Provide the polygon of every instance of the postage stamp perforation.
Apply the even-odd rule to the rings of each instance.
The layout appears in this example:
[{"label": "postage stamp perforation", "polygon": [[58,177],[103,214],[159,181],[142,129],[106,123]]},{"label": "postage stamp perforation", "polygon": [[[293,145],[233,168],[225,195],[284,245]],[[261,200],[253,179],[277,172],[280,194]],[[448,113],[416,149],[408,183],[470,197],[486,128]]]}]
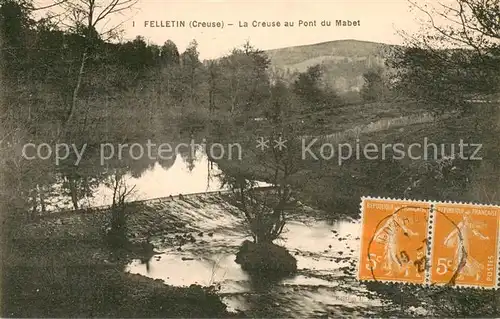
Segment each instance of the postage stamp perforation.
[{"label": "postage stamp perforation", "polygon": [[[425,260],[426,240],[418,241],[418,245],[409,250],[405,248],[397,252],[398,263],[406,269],[405,272],[411,271],[413,272],[417,271],[410,268],[410,263],[415,263],[418,268],[418,274],[410,280],[392,280],[393,268],[389,267],[383,252],[376,248],[373,252],[372,247],[379,246],[381,241],[394,241],[394,229],[395,225],[403,225],[403,228],[407,229],[407,223],[413,223],[424,220],[425,229],[419,228],[417,233],[410,231],[405,236],[409,237],[418,236],[425,240],[427,233],[427,221],[430,205],[427,201],[422,200],[402,199],[378,196],[363,196],[360,207],[363,224],[374,218],[371,212],[367,215],[365,208],[380,206],[387,206],[391,207],[390,212],[386,217],[378,221],[377,225],[372,225],[373,236],[364,236],[361,244],[360,255],[357,265],[358,269],[358,279],[362,281],[370,281],[391,282],[403,284],[420,285],[425,284]],[[378,274],[375,276],[375,268]],[[411,216],[406,217],[409,213]],[[383,270],[383,274],[379,272]]]},{"label": "postage stamp perforation", "polygon": [[499,252],[497,255],[497,273],[495,285],[495,288],[498,289],[500,288],[500,226],[497,230],[497,252]]},{"label": "postage stamp perforation", "polygon": [[433,283],[428,286],[430,287],[444,287],[448,286],[454,289],[462,291],[471,291],[484,290],[484,291],[488,290],[488,291],[498,289],[495,287],[480,287],[472,285],[469,285],[457,283],[450,285],[445,283],[441,284],[437,283]]},{"label": "postage stamp perforation", "polygon": [[435,208],[434,203],[430,202],[429,214],[428,218],[427,229],[426,255],[425,276],[425,284],[430,286],[431,282],[431,273],[430,269],[432,258],[433,258],[432,253],[432,246],[434,235],[435,229],[434,224],[435,226]]},{"label": "postage stamp perforation", "polygon": [[428,204],[432,203],[430,201],[414,199],[408,198],[404,199],[388,197],[374,196],[364,196],[362,197],[361,198],[361,210],[363,210],[363,205],[366,200],[379,200],[384,201],[403,202],[411,202],[418,203]]},{"label": "postage stamp perforation", "polygon": [[[492,204],[456,201],[434,201],[433,206],[437,207],[436,211],[440,216],[442,220],[446,219],[450,222],[454,221],[454,227],[458,231],[462,248],[466,247],[464,256],[460,262],[461,266],[453,280],[453,287],[462,287],[472,289],[486,289],[490,290],[498,287],[498,283],[500,276],[499,268],[500,269],[498,249],[499,245],[499,230],[500,206]],[[471,270],[477,274],[483,273],[476,280],[480,278],[484,278],[485,271],[487,279],[493,277],[493,283],[487,283],[483,282],[477,284],[463,281],[462,273],[469,273]],[[482,240],[489,240],[494,239],[493,242],[486,242],[480,246],[475,248],[473,244],[469,244],[473,237]],[[490,256],[487,261],[480,262],[475,255],[482,255],[484,251],[489,251],[491,246]],[[490,235],[482,232],[490,230]],[[459,281],[462,276],[462,282],[456,282],[455,279]],[[483,214],[491,218],[481,216]]]},{"label": "postage stamp perforation", "polygon": [[[362,249],[360,247],[359,251],[358,260],[356,264],[356,274],[357,280],[361,282],[363,281],[361,277],[360,276],[361,271],[360,271],[362,266],[361,265],[363,258],[362,254],[364,253]],[[360,212],[360,216],[362,224],[363,224],[364,218],[364,209],[363,209],[365,201],[365,200],[370,197],[361,197],[360,206],[359,205]],[[362,234],[360,234],[360,237],[362,241]]]},{"label": "postage stamp perforation", "polygon": [[[367,200],[386,201],[398,203],[401,202],[410,202],[422,204],[429,204],[429,202],[424,200],[412,199],[401,199],[389,197],[379,196],[372,196],[368,195],[361,197],[360,208],[360,213],[361,221],[364,221],[365,215],[364,217],[364,208],[365,203]],[[366,253],[361,248],[359,251],[358,261],[356,264],[356,269],[357,279],[361,282],[381,282],[380,280],[370,279],[360,279],[360,269],[362,266],[363,255]],[[408,285],[417,286],[418,284],[396,281],[388,281],[384,280],[383,282],[387,282],[387,283],[391,282],[397,284],[403,284]],[[427,250],[429,249],[427,246]],[[429,243],[426,244],[429,245]]]},{"label": "postage stamp perforation", "polygon": [[[413,287],[422,287],[422,284],[414,283],[410,282],[406,282],[393,280],[386,280],[368,279],[360,279],[359,281],[362,283],[380,283],[392,285],[396,286]],[[426,283],[424,286],[428,286]]]},{"label": "postage stamp perforation", "polygon": [[[468,202],[456,201],[433,201],[433,206],[447,204],[451,204],[463,206],[469,206],[481,208],[495,208],[500,209],[499,205],[492,204],[488,204],[477,202],[472,201]],[[496,274],[495,283],[494,287],[479,287],[467,285],[457,284],[453,287],[461,288],[480,289],[488,289],[488,290],[500,288],[500,253],[497,253],[497,262],[496,263],[497,267]],[[500,227],[497,231],[496,242],[497,248],[497,252],[499,251],[500,247]]]},{"label": "postage stamp perforation", "polygon": [[448,204],[450,204],[466,206],[486,207],[495,208],[499,208],[500,210],[500,205],[488,204],[481,203],[475,202],[470,202],[452,201],[430,201],[428,202],[435,206],[437,205]]}]

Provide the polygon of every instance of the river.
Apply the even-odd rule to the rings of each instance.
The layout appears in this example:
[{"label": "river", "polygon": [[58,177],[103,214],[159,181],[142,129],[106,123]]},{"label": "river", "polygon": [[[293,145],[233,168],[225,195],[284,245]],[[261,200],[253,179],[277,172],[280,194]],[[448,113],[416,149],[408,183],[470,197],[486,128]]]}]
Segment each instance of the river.
[{"label": "river", "polygon": [[[135,259],[125,268],[128,272],[162,280],[168,284],[176,286],[188,286],[192,284],[199,284],[205,286],[215,286],[230,310],[240,310],[257,317],[313,317],[338,316],[346,314],[365,316],[381,312],[381,308],[392,310],[395,306],[367,289],[355,279],[355,274],[359,244],[360,226],[358,221],[339,221],[330,223],[305,217],[288,222],[281,237],[276,243],[285,247],[297,258],[299,270],[294,277],[276,281],[249,277],[235,261],[235,254],[243,241],[250,238],[243,218],[224,211],[214,211],[193,220],[190,216],[175,216],[181,220],[189,220],[192,235],[197,238],[196,242],[184,244],[180,247],[164,246],[165,238],[153,238],[158,253],[147,262]],[[206,183],[208,175],[202,172],[207,166],[202,159],[200,165],[196,165],[200,170],[190,172],[183,169],[182,163],[175,164],[166,172],[153,170],[143,175],[137,182],[138,187],[150,197],[207,190]],[[161,187],[161,180],[175,177],[179,181],[179,185]],[[185,233],[172,233],[164,236],[186,236]],[[154,195],[147,194],[148,189],[154,190]]]},{"label": "river", "polygon": [[[211,211],[194,219],[189,216],[175,216],[180,220],[189,220],[191,232],[198,239],[193,243],[187,243],[179,247],[164,246],[165,238],[153,238],[157,253],[148,262],[133,260],[124,271],[162,280],[167,284],[177,286],[188,286],[192,284],[215,287],[230,311],[240,310],[251,316],[264,317],[292,317],[296,318],[313,317],[368,316],[396,311],[398,306],[382,296],[368,289],[356,280],[356,271],[359,249],[360,225],[359,221],[345,220],[328,222],[305,216],[288,222],[282,235],[275,243],[286,247],[297,259],[298,271],[294,277],[276,281],[258,278],[252,278],[235,263],[235,255],[242,242],[250,237],[243,217],[236,217],[229,212],[221,211]],[[197,193],[220,190],[222,185],[215,176],[219,170],[214,163],[210,168],[206,156],[199,156],[194,165],[189,166],[179,155],[168,168],[155,163],[136,177],[131,173],[126,174],[124,181],[129,188],[134,187],[134,194],[129,200],[144,200],[181,194]],[[113,190],[101,182],[91,197],[82,199],[83,206],[93,206],[110,205]],[[187,235],[172,233],[164,236],[174,237]]]}]

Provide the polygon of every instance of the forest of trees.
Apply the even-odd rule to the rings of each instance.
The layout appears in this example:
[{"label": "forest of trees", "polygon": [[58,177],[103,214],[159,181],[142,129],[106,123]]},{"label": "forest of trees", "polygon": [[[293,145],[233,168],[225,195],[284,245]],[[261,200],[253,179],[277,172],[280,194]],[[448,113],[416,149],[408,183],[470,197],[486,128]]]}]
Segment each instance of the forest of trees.
[{"label": "forest of trees", "polygon": [[[154,163],[150,161],[135,161],[128,159],[113,162],[110,168],[97,165],[95,159],[101,143],[143,142],[147,139],[170,139],[177,134],[192,136],[199,131],[207,132],[211,141],[247,140],[253,145],[256,135],[265,130],[269,136],[299,137],[302,132],[295,124],[304,119],[314,128],[323,115],[316,118],[310,114],[334,109],[343,105],[342,99],[322,81],[323,70],[317,66],[312,66],[291,83],[287,83],[279,72],[273,72],[267,55],[247,42],[219,60],[200,61],[197,43],[194,39],[183,52],[174,42],[167,40],[161,45],[148,43],[141,35],[130,41],[111,41],[115,28],[98,34],[96,26],[107,13],[129,8],[126,0],[109,0],[110,10],[99,13],[95,1],[62,2],[61,7],[70,17],[70,28],[53,18],[34,19],[36,9],[29,0],[6,0],[0,5],[1,61],[2,101],[1,106],[2,152],[7,155],[2,158],[3,182],[5,186],[2,197],[17,220],[22,216],[35,216],[40,209],[44,213],[46,203],[61,192],[69,197],[73,209],[80,209],[79,201],[82,197],[91,196],[94,188],[101,183],[112,186],[119,202],[123,202],[122,185],[121,178],[128,172],[137,177]],[[96,154],[85,159],[76,168],[71,157],[56,167],[49,161],[25,161],[21,155],[22,145],[28,143],[73,143],[80,148],[87,144],[86,154]],[[286,163],[294,153],[286,158],[279,154],[269,155],[269,166],[276,185],[288,180],[290,172]],[[193,159],[190,155],[180,154],[191,169]],[[56,191],[54,187],[62,180],[62,190]],[[254,121],[263,118],[264,122]]]},{"label": "forest of trees", "polygon": [[[2,47],[3,95],[2,121],[7,132],[21,126],[29,132],[41,133],[41,125],[52,130],[62,131],[66,128],[75,128],[90,122],[108,106],[112,110],[125,108],[139,100],[149,99],[149,111],[162,118],[167,114],[182,114],[184,119],[193,122],[187,124],[194,126],[208,119],[208,114],[216,112],[242,120],[263,116],[263,112],[268,110],[271,82],[276,83],[280,79],[271,79],[272,75],[269,71],[270,61],[263,52],[254,48],[248,43],[239,48],[235,48],[230,55],[214,61],[200,61],[195,39],[181,54],[175,43],[169,40],[162,45],[151,44],[139,36],[130,42],[107,42],[105,36],[96,32],[93,25],[88,26],[77,21],[73,27],[64,29],[51,19],[40,19],[36,21],[32,18],[32,6],[28,1],[3,1],[0,14],[1,31],[4,41]],[[327,96],[334,93],[325,92],[325,99],[316,94],[321,90],[318,70],[311,67],[308,72],[300,77],[293,85],[293,90],[303,105],[303,109],[339,106],[339,99],[330,100]],[[137,104],[127,110],[144,111]]]}]

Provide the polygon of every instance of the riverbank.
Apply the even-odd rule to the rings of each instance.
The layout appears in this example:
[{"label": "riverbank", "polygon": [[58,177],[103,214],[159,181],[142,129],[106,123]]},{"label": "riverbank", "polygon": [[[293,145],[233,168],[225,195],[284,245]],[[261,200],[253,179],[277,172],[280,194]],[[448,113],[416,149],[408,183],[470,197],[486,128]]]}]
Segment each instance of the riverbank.
[{"label": "riverbank", "polygon": [[[363,316],[396,316],[415,317],[444,315],[448,316],[480,314],[486,316],[497,314],[495,305],[499,295],[495,292],[466,289],[412,287],[381,283],[359,283],[356,279],[355,269],[359,246],[358,222],[327,223],[319,221],[319,212],[305,206],[288,221],[284,234],[277,242],[293,254],[298,262],[298,271],[295,277],[279,282],[262,282],[248,276],[234,260],[239,246],[248,236],[246,225],[240,211],[228,201],[227,194],[217,192],[147,201],[128,205],[128,237],[135,249],[117,250],[109,246],[104,239],[108,214],[106,210],[89,213],[80,212],[55,214],[24,225],[11,238],[9,259],[5,261],[3,317],[10,317],[306,317],[344,316],[348,314]],[[150,251],[143,243],[151,243],[154,250]]]},{"label": "riverbank", "polygon": [[[26,224],[13,233],[10,244],[11,252],[5,263],[7,268],[4,284],[7,297],[4,301],[3,315],[7,317],[243,317],[244,311],[237,308],[226,308],[237,296],[231,299],[227,291],[221,294],[220,283],[214,283],[210,277],[213,270],[202,268],[197,285],[192,278],[183,288],[176,282],[155,280],[154,274],[129,272],[132,260],[142,266],[151,263],[159,270],[165,269],[171,278],[182,278],[182,267],[196,267],[206,252],[215,249],[228,256],[227,267],[217,264],[228,271],[236,271],[244,276],[239,266],[234,263],[236,247],[248,236],[246,222],[237,207],[232,205],[224,192],[186,195],[127,204],[127,237],[133,245],[127,250],[115,250],[104,240],[110,213],[107,209],[99,210],[55,213]],[[352,271],[354,259],[348,254],[332,249],[330,257],[328,244],[323,243],[321,248],[314,240],[309,249],[294,249],[293,253],[303,265],[293,285],[309,280],[316,281],[315,263],[324,267],[337,262],[342,273]],[[267,313],[285,313],[290,310],[296,298],[305,298],[314,291],[316,283],[312,287],[292,286],[291,297],[283,301],[283,308],[272,303],[262,309],[254,309],[244,314]],[[299,220],[306,221],[308,214],[320,216],[320,211],[301,205],[287,228],[288,236],[294,236],[295,230],[307,231],[311,228]],[[337,235],[339,244],[345,243],[349,235],[333,234],[322,226],[321,240],[330,241],[328,234]],[[159,259],[176,265],[172,268],[156,265]],[[317,288],[326,287],[332,284],[320,282]],[[298,237],[284,240],[296,242]]]},{"label": "riverbank", "polygon": [[115,250],[104,240],[110,212],[105,209],[101,211],[62,213],[46,216],[36,221],[25,224],[12,234],[8,259],[4,261],[4,302],[2,316],[8,317],[233,317],[238,314],[228,312],[214,288],[195,285],[188,287],[176,287],[165,284],[161,281],[125,272],[125,266],[135,258],[151,258],[154,253],[141,245],[158,237],[171,239],[173,246],[175,241],[184,240],[177,235],[170,238],[168,234],[183,232],[188,233],[190,229],[186,222],[177,222],[175,211],[191,211],[194,220],[201,214],[203,204],[206,215],[216,208],[237,214],[236,208],[224,204],[217,195],[210,194],[180,199],[155,200],[139,203],[133,203],[127,206],[128,226],[127,237],[133,245],[131,250]]},{"label": "riverbank", "polygon": [[232,317],[237,316],[226,311],[226,305],[222,303],[218,296],[208,288],[199,286],[183,287],[175,287],[166,285],[161,281],[155,280],[142,276],[123,273],[117,265],[84,264],[71,266],[62,264],[55,266],[42,266],[31,264],[22,266],[16,265],[5,267],[6,273],[4,280],[4,294],[3,317],[139,317]]}]

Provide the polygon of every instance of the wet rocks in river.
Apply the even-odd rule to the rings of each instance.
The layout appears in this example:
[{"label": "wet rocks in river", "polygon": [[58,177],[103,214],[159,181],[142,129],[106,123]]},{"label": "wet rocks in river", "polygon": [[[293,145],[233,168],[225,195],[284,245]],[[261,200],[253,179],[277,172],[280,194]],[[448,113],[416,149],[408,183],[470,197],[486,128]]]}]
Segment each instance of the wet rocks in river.
[{"label": "wet rocks in river", "polygon": [[236,263],[240,264],[243,270],[251,273],[256,272],[260,274],[287,275],[294,273],[297,269],[297,260],[283,247],[278,246],[272,243],[266,243],[256,244],[247,240],[243,242],[243,243],[239,251],[236,255]]}]

